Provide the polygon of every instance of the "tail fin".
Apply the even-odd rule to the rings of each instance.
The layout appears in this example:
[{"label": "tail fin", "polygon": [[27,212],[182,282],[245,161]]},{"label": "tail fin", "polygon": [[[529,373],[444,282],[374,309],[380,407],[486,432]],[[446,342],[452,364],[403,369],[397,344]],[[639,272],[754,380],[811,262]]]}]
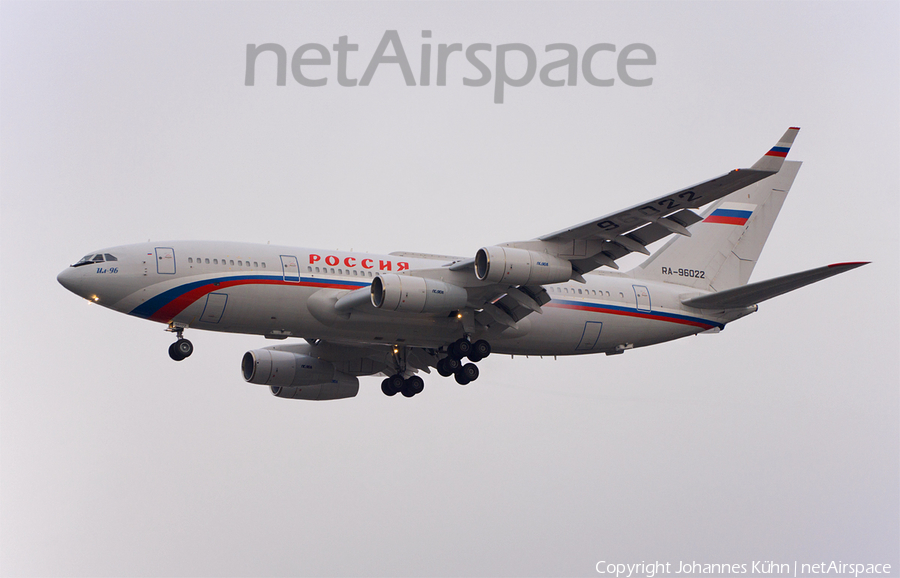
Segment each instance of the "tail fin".
[{"label": "tail fin", "polygon": [[796,161],[784,161],[784,155],[797,130],[791,128],[780,143],[752,167],[779,171],[773,175],[729,195],[714,203],[702,214],[703,220],[689,227],[691,236],[676,236],[630,273],[636,278],[668,282],[703,290],[721,291],[747,284],[749,278],[801,164]]},{"label": "tail fin", "polygon": [[753,169],[776,172],[779,171],[799,131],[799,127],[790,127],[784,134],[777,144],[772,148],[750,168]]}]

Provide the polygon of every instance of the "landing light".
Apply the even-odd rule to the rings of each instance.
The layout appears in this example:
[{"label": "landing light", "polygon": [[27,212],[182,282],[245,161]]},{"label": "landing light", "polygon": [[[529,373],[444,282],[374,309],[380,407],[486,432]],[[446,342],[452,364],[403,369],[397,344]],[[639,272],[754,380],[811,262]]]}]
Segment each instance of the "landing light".
[{"label": "landing light", "polygon": [[457,315],[457,319],[461,319],[463,318],[463,314],[462,313],[458,313]]},{"label": "landing light", "polygon": [[96,295],[92,295],[91,297],[91,301],[93,302],[97,302],[99,301],[99,297]]}]

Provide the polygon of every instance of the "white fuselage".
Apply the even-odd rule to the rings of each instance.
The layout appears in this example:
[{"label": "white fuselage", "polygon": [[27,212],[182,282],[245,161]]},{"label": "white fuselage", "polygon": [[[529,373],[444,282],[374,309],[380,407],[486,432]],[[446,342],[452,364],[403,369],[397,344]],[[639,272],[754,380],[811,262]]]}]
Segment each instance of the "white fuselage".
[{"label": "white fuselage", "polygon": [[[366,308],[339,315],[332,308],[336,297],[370,285],[375,275],[438,268],[449,261],[445,258],[417,258],[227,242],[182,241],[121,246],[97,252],[115,256],[116,261],[92,263],[67,269],[58,278],[63,285],[83,297],[120,312],[182,328],[262,335],[278,339],[293,337],[324,340],[337,343],[399,345],[437,349],[466,334],[461,316],[406,313]],[[484,333],[497,353],[540,355],[568,355],[618,351],[662,342],[717,328],[752,311],[728,312],[703,311],[682,306],[681,299],[698,291],[675,284],[636,280],[625,273],[587,274],[586,283],[570,282],[545,286],[552,300],[543,306],[543,313],[529,315],[512,327]]]}]

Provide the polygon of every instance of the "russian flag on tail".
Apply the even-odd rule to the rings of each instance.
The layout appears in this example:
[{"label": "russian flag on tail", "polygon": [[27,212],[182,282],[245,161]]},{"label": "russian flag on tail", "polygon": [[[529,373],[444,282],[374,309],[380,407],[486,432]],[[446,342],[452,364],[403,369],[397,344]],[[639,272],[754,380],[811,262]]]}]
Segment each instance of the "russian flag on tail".
[{"label": "russian flag on tail", "polygon": [[767,152],[765,156],[786,157],[789,151],[789,147],[783,147],[775,146]]},{"label": "russian flag on tail", "polygon": [[735,225],[744,226],[752,214],[756,205],[726,202],[712,212],[703,222],[708,223]]}]

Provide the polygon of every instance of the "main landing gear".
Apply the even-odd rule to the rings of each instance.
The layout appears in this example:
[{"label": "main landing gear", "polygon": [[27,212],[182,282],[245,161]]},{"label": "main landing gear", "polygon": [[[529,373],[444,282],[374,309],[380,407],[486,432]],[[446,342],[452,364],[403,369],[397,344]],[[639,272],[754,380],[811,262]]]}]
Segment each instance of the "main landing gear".
[{"label": "main landing gear", "polygon": [[[466,338],[461,338],[451,344],[447,349],[447,355],[437,362],[437,372],[444,377],[454,376],[458,384],[465,385],[479,378],[479,371],[476,363],[491,354],[491,346],[486,340],[479,340],[473,343]],[[416,375],[406,378],[402,377],[406,367],[406,349],[401,347],[395,347],[393,351],[395,374],[383,380],[381,387],[384,394],[388,396],[393,396],[400,392],[404,397],[410,398],[424,391],[424,382],[422,378]],[[472,363],[463,363],[464,359],[468,360]]]},{"label": "main landing gear", "polygon": [[388,396],[393,396],[400,392],[405,397],[410,398],[420,393],[424,390],[424,381],[421,377],[414,375],[405,379],[399,374],[395,374],[383,380],[381,388],[384,394]]},{"label": "main landing gear", "polygon": [[177,334],[177,340],[169,346],[168,351],[170,358],[176,361],[181,361],[188,357],[192,354],[194,349],[192,343],[183,337],[183,328],[175,328],[170,330]]},{"label": "main landing gear", "polygon": [[[490,355],[491,347],[487,341],[481,340],[471,343],[465,338],[461,338],[450,345],[448,349],[448,355],[437,363],[437,370],[439,374],[445,377],[453,376],[459,385],[466,385],[479,377],[479,371],[475,363]],[[465,358],[472,362],[464,364],[461,362]]]},{"label": "main landing gear", "polygon": [[393,357],[393,363],[396,373],[383,380],[382,385],[382,390],[385,395],[389,396],[393,396],[400,392],[404,397],[410,398],[420,393],[424,390],[424,381],[421,377],[414,375],[404,379],[403,375],[407,369],[407,347],[395,346],[392,353]]}]

